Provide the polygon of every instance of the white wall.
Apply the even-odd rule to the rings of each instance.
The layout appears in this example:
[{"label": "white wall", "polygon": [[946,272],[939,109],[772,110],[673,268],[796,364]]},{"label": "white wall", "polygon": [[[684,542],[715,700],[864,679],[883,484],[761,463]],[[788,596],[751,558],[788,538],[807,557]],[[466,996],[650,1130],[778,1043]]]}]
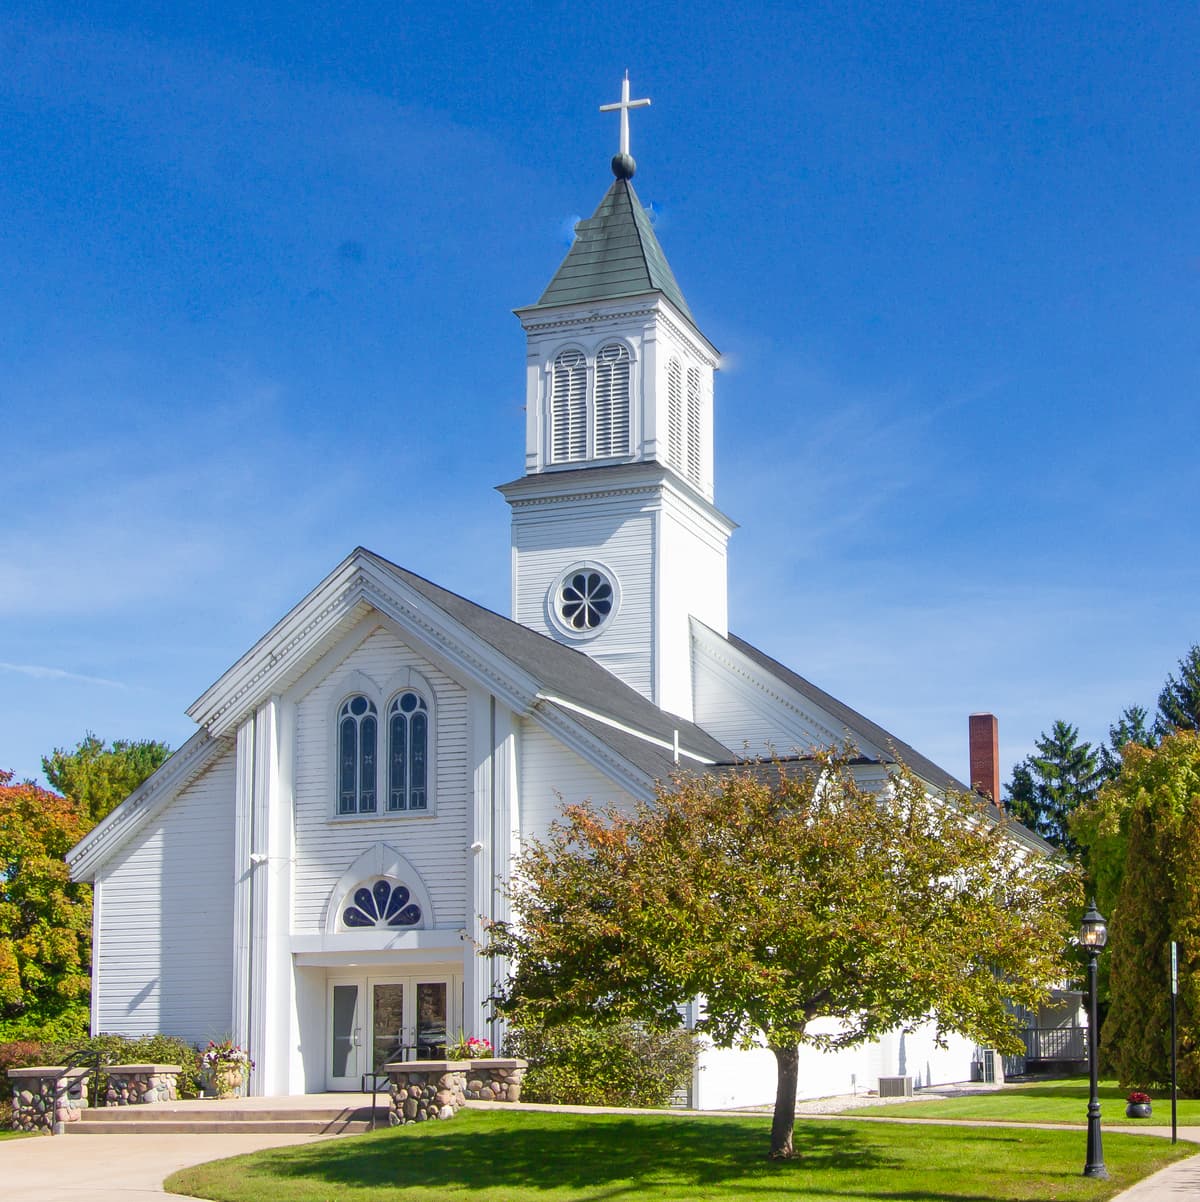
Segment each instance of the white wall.
[{"label": "white wall", "polygon": [[[978,1055],[974,1042],[955,1035],[949,1038],[946,1049],[936,1047],[931,1023],[912,1033],[893,1032],[876,1041],[838,1052],[821,1052],[808,1046],[800,1050],[797,1097],[803,1099],[865,1093],[878,1088],[879,1076],[912,1076],[915,1089],[971,1080],[972,1066]],[[701,1054],[695,1100],[698,1109],[716,1109],[773,1104],[776,1090],[776,1061],[772,1052],[762,1047],[748,1052],[709,1048]]]},{"label": "white wall", "polygon": [[[654,499],[646,497],[609,497],[586,501],[565,499],[549,504],[513,509],[513,568],[514,618],[518,622],[589,654],[645,697],[653,696],[655,534]],[[568,566],[592,559],[607,567],[619,581],[620,599],[617,616],[594,638],[574,639],[561,633],[548,617],[547,594]]]},{"label": "white wall", "polygon": [[99,1031],[138,1035],[162,1032],[198,1042],[227,1035],[232,1029],[232,914],[235,759],[232,749],[186,789],[158,816],[98,872],[99,938],[94,969],[95,1027]]},{"label": "white wall", "polygon": [[544,837],[551,822],[559,815],[562,805],[590,800],[600,805],[612,805],[631,810],[635,804],[633,797],[613,784],[605,775],[560,743],[530,720],[522,720],[521,728],[519,836],[524,839]]},{"label": "white wall", "polygon": [[[460,927],[465,919],[467,882],[468,800],[472,778],[466,690],[387,631],[377,628],[296,703],[294,779],[295,815],[295,859],[293,911],[293,933],[321,932],[331,889],[353,861],[381,840],[399,849],[420,874],[429,891],[438,927]],[[378,688],[382,706],[394,691],[397,677],[410,667],[419,673],[434,691],[436,739],[431,767],[436,786],[435,809],[428,814],[390,816],[385,813],[349,819],[335,817],[336,711],[347,694],[361,688],[364,678]],[[380,711],[380,753],[385,715]]]}]

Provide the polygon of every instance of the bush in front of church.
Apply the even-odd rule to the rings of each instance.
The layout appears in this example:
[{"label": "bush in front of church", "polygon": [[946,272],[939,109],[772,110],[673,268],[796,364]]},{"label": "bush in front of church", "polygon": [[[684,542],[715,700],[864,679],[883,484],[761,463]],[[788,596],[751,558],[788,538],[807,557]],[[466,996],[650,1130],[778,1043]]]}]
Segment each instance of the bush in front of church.
[{"label": "bush in front of church", "polygon": [[41,1063],[60,1064],[70,1062],[89,1064],[98,1055],[103,1079],[103,1065],[146,1064],[180,1064],[181,1070],[176,1083],[180,1097],[197,1097],[200,1093],[200,1054],[196,1047],[184,1039],[161,1034],[133,1037],[103,1033],[86,1039],[43,1044]]},{"label": "bush in front of church", "polygon": [[563,1104],[662,1107],[670,1104],[673,1094],[690,1086],[698,1052],[696,1037],[686,1029],[657,1030],[635,1022],[623,1021],[602,1025],[576,1021],[547,1027],[525,1016],[510,1031],[505,1042],[505,1054],[529,1060],[529,1068],[522,1082],[522,1101]]}]

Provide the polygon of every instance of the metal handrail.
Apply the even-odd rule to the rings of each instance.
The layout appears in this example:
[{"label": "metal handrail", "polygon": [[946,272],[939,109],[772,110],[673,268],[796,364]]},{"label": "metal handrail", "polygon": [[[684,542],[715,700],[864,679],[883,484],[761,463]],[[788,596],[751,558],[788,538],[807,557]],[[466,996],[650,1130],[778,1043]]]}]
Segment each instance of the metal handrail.
[{"label": "metal handrail", "polygon": [[71,1054],[65,1061],[65,1067],[70,1068],[88,1067],[90,1069],[87,1088],[89,1108],[99,1108],[105,1106],[104,1096],[100,1090],[100,1079],[101,1069],[106,1063],[100,1050],[85,1048]]}]

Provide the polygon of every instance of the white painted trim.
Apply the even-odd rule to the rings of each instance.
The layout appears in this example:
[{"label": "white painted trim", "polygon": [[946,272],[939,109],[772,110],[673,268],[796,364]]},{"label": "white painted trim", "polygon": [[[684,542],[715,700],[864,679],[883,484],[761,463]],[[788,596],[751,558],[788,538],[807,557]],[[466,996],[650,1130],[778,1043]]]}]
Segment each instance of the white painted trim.
[{"label": "white painted trim", "polygon": [[327,896],[324,921],[325,933],[342,940],[362,934],[395,937],[398,929],[391,928],[366,932],[345,930],[340,925],[340,910],[342,903],[352,888],[371,878],[386,877],[400,881],[408,888],[413,899],[421,908],[422,922],[420,928],[403,928],[405,932],[412,930],[429,930],[436,927],[436,918],[429,892],[421,875],[407,858],[396,848],[381,841],[369,848],[355,859],[341,875]]},{"label": "white painted trim", "polygon": [[94,1036],[100,1033],[100,993],[101,987],[100,964],[102,896],[102,873],[98,870],[93,880],[91,967],[90,1016],[90,1033]]},{"label": "white painted trim", "polygon": [[255,719],[250,717],[238,727],[235,787],[234,824],[234,861],[231,866],[233,895],[232,1039],[240,1047],[247,1048],[250,1037],[250,998],[252,986],[251,948],[252,944],[251,882],[253,869],[250,858],[253,850],[253,802],[255,770]]},{"label": "white painted trim", "polygon": [[330,959],[313,959],[317,956],[329,956],[371,951],[413,951],[458,949],[460,953],[463,939],[459,929],[428,929],[382,930],[377,929],[339,932],[325,932],[293,935],[289,943],[298,963],[313,965],[333,963]]},{"label": "white painted trim", "polygon": [[[592,720],[636,737],[647,743],[674,754],[676,747],[675,741],[668,741],[586,708],[576,703],[554,695],[545,693],[540,695],[541,699],[552,702],[561,707],[580,714]],[[679,754],[703,765],[712,765],[718,762],[679,746]]]}]

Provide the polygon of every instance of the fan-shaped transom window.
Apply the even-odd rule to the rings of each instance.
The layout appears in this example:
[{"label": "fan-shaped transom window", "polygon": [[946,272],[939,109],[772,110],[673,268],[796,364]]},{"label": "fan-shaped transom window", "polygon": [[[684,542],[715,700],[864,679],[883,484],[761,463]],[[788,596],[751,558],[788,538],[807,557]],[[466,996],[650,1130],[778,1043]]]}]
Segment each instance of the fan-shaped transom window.
[{"label": "fan-shaped transom window", "polygon": [[595,457],[626,454],[629,449],[629,422],[630,358],[628,350],[621,344],[615,343],[604,346],[597,355],[595,386]]},{"label": "fan-shaped transom window", "polygon": [[341,909],[341,922],[347,928],[401,928],[419,926],[422,921],[421,907],[413,901],[410,889],[403,883],[387,878],[380,878],[372,882],[364,882],[353,889],[343,902]]},{"label": "fan-shaped transom window", "polygon": [[377,809],[377,766],[378,720],[375,704],[363,694],[357,694],[345,700],[338,713],[338,810],[340,814],[375,813]]},{"label": "fan-shaped transom window", "polygon": [[389,758],[388,765],[387,807],[389,811],[425,811],[428,807],[427,773],[428,769],[428,711],[425,700],[413,690],[405,690],[393,699],[388,711]]},{"label": "fan-shaped transom window", "polygon": [[555,463],[587,458],[587,374],[585,357],[579,350],[565,350],[558,355],[553,364],[551,388],[551,432],[552,458]]}]

